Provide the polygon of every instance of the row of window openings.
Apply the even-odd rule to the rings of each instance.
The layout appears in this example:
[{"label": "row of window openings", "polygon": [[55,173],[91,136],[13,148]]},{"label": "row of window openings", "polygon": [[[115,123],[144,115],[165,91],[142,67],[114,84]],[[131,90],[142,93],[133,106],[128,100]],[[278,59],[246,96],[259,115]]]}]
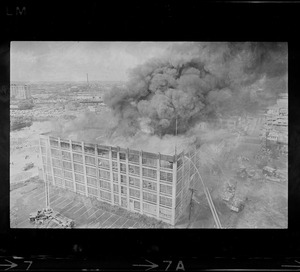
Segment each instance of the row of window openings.
[{"label": "row of window openings", "polygon": [[[142,160],[142,164],[145,165],[152,167],[157,167],[158,161],[157,159],[145,158],[143,156]],[[160,160],[160,167],[168,169],[173,169],[173,162],[164,160]],[[139,164],[140,162],[139,155],[129,154],[128,159],[129,162],[131,162]],[[104,157],[105,158],[109,158],[109,151],[107,150],[103,150],[98,148],[98,156]],[[63,158],[67,159],[71,159],[70,153],[65,151],[61,151],[62,153]],[[88,147],[84,147],[86,153],[95,154],[95,152],[93,148],[92,149]],[[126,160],[126,153],[119,153],[119,158],[122,162]],[[52,149],[51,150],[53,156],[59,156],[60,154],[60,150]],[[82,152],[82,149],[80,145],[72,145],[74,146],[73,150]],[[117,159],[117,152],[112,151],[112,159]],[[46,151],[44,147],[42,147],[42,153],[46,153]],[[78,154],[72,154],[79,157],[80,156],[82,156]],[[56,145],[50,145],[53,146],[58,146],[58,144]],[[66,144],[68,143],[63,143]]]},{"label": "row of window openings", "polygon": [[[55,167],[62,167],[62,166],[68,169],[72,169],[72,166],[71,162],[65,161],[61,162],[60,160],[54,159],[52,160]],[[129,173],[132,174],[136,175],[140,175],[140,167],[137,166],[129,165]],[[110,169],[109,161],[103,160],[98,160],[98,163],[99,167],[103,168]],[[96,163],[95,158],[86,156],[84,161],[88,164],[96,165]],[[83,161],[82,162],[83,159],[81,155],[73,154],[73,158],[74,162],[78,162],[82,163]],[[120,171],[124,173],[126,173],[126,165],[121,163],[120,164]],[[116,162],[112,162],[112,168],[114,171],[118,171],[118,165]],[[43,162],[45,163],[45,158],[43,158]]]},{"label": "row of window openings", "polygon": [[[160,185],[160,193],[163,194],[167,195],[172,196],[172,188],[170,186]],[[134,188],[129,188],[129,192],[132,192],[132,195],[134,195],[139,198],[140,196],[140,191],[138,190],[132,189]],[[121,194],[127,195],[127,187],[123,186],[121,186]],[[119,192],[119,186],[116,184],[114,184],[114,192]]]},{"label": "row of window openings", "polygon": [[[172,203],[172,200],[168,198],[160,196],[160,204],[162,205],[171,207]],[[152,198],[154,198],[156,203],[156,196],[150,194],[144,193],[143,194],[143,199],[147,201],[154,202]],[[140,193],[138,190],[130,189],[129,192],[129,196],[131,197],[138,198],[140,197]],[[103,191],[100,190],[100,194],[101,198],[103,198],[107,200],[110,200],[110,193]],[[96,196],[98,196],[98,189],[87,187],[88,189],[88,194]],[[76,190],[80,191],[85,192],[85,186],[75,182]],[[58,185],[62,185],[62,179],[55,177],[55,180]],[[125,187],[121,186],[121,194],[127,194],[127,190]],[[66,181],[66,186],[73,189],[73,183],[71,182],[67,183],[69,181]],[[115,203],[118,203],[118,196],[114,195],[115,201]],[[119,188],[114,186],[114,192],[117,193]],[[127,202],[126,198],[122,198],[124,202],[125,200],[127,204]],[[150,205],[151,204],[143,203],[146,205]],[[46,179],[50,179],[48,175]],[[58,180],[61,180],[61,183],[58,182]]]},{"label": "row of window openings", "polygon": [[[170,173],[160,171],[160,180],[163,181],[172,183],[173,175],[174,174]],[[157,172],[154,170],[149,169],[143,168],[143,177],[152,178],[156,180],[157,179],[156,176]],[[99,170],[99,177],[101,177],[110,180],[110,172],[103,170]],[[125,184],[126,180],[126,176],[122,175],[121,176],[121,183],[124,182]],[[113,180],[117,182],[117,178],[118,174],[117,173],[113,173]],[[155,173],[153,173],[153,171],[155,171]],[[155,174],[155,177],[154,175]]]},{"label": "row of window openings", "polygon": [[[104,191],[100,190],[98,191],[98,189],[90,187],[87,187],[88,191],[88,194],[93,196],[98,197],[98,193],[99,191],[99,194],[100,198],[106,200],[110,200],[111,202],[111,193],[109,192]],[[77,183],[75,183],[76,192],[77,191],[84,193],[85,193],[85,186]],[[73,183],[68,183],[70,184],[65,183],[65,187],[69,188],[73,190]]]},{"label": "row of window openings", "polygon": [[[149,181],[143,181],[143,188],[145,188],[151,190],[156,191],[156,183]],[[110,172],[99,170],[99,177],[109,180],[110,180]],[[96,177],[96,170],[97,169],[86,166],[86,174],[92,176]],[[129,177],[129,184],[133,186],[139,187],[139,179],[133,177]],[[83,167],[82,165],[74,164],[74,171],[77,173],[83,173]],[[62,170],[58,168],[53,168],[53,171],[57,174],[55,175],[61,176],[62,174]],[[126,176],[122,175],[121,176],[121,183],[127,184],[127,181]],[[117,173],[113,173],[113,180],[114,182],[118,182],[118,175]],[[71,180],[73,177],[71,172],[63,171],[69,173],[68,176]],[[64,168],[70,170],[71,170],[70,165],[67,167]],[[48,172],[50,170],[49,166],[48,168]],[[45,167],[44,165],[44,169],[45,171]],[[64,166],[66,166],[65,163]]]},{"label": "row of window openings", "polygon": [[[61,178],[57,177],[54,177],[55,184],[59,186],[63,186],[65,184],[66,187],[73,188],[74,184],[73,182],[66,180],[65,181]],[[75,186],[76,190],[85,191],[85,186],[76,182],[75,181]],[[87,188],[89,193],[97,195],[97,189],[88,186]],[[47,179],[48,181],[52,181],[52,177],[47,175]],[[91,185],[93,184],[88,184]]]},{"label": "row of window openings", "polygon": [[[160,177],[161,181],[172,181],[172,174],[164,172],[161,172],[161,176]],[[99,170],[99,176],[105,179],[111,180],[110,179],[110,172],[102,170]],[[94,168],[86,166],[86,171],[87,175],[95,176],[96,178],[96,168]],[[77,164],[74,163],[74,171],[76,172],[83,173],[84,170],[83,165]],[[63,161],[63,165],[64,169],[71,170],[72,170],[72,163]],[[117,173],[113,173],[113,179],[116,183],[118,180],[118,175]],[[126,183],[126,176],[122,175],[121,176],[121,183]],[[55,167],[59,167],[59,165],[57,161],[53,161],[53,166]],[[153,187],[154,191],[155,190],[154,186],[155,185],[151,186],[151,182],[147,187],[150,189]],[[61,169],[53,168],[57,171],[61,171]],[[148,177],[147,173],[144,173],[144,176]],[[131,183],[133,179],[134,178],[130,179],[130,183]]]},{"label": "row of window openings", "polygon": [[[168,209],[160,207],[159,210],[159,217],[169,219],[171,219],[172,213],[172,211]],[[153,213],[151,214],[156,215],[157,207],[148,203],[143,202],[143,211]],[[134,209],[136,210],[140,210],[140,202],[132,199],[129,200],[129,201],[134,203]],[[121,198],[121,206],[127,208],[127,199],[122,197]],[[114,203],[119,204],[119,197],[118,195],[114,195]]]},{"label": "row of window openings", "polygon": [[[99,183],[99,187],[104,189],[110,191],[110,184],[109,182],[101,181],[100,179]],[[97,181],[94,179],[89,179],[88,177],[87,181],[87,185],[89,186],[92,186],[96,188],[97,188]],[[75,177],[75,182],[78,183],[84,184],[84,180],[83,177]],[[65,177],[67,176],[64,177],[66,181],[73,182],[72,180],[68,180],[69,177]],[[52,178],[49,176],[47,180],[52,181]],[[56,179],[60,179],[63,180],[60,178],[55,176],[54,178]]]},{"label": "row of window openings", "polygon": [[[61,177],[64,172],[64,176],[68,178],[73,179],[73,177],[72,172],[70,172],[56,168],[53,168],[54,174]],[[154,191],[158,190],[157,189],[157,184],[153,182],[149,181],[143,180],[143,188],[146,189]],[[172,195],[172,187],[167,185],[160,184],[160,192],[167,194]],[[140,180],[136,178],[130,177],[129,178],[129,186],[138,187],[140,186]],[[108,172],[99,170],[99,177],[109,180],[110,180],[110,173]],[[96,177],[96,169],[94,168],[86,167],[87,176],[88,175]],[[83,167],[80,165],[75,165],[74,168],[75,168],[75,172],[78,172],[83,173]],[[126,176],[122,175],[121,176],[121,184],[126,184],[127,186],[127,180]],[[74,173],[75,177],[75,180],[80,180],[84,181],[83,180],[83,176],[76,173]],[[118,182],[118,175],[115,173],[113,173],[113,180],[114,182]],[[77,177],[82,177],[81,179]]]},{"label": "row of window openings", "polygon": [[[171,216],[171,210],[170,210],[160,207],[160,217],[170,218]],[[156,206],[154,206],[150,204],[143,202],[143,207],[145,212],[151,212],[151,208],[156,214]],[[100,190],[100,198],[106,200],[111,200],[111,194]],[[88,187],[88,194],[91,195],[98,196],[98,190],[90,187]],[[76,190],[80,191],[84,193],[86,188],[82,185],[76,183]],[[127,207],[127,199],[125,198],[121,198],[121,203],[123,207]],[[140,202],[136,201],[134,201],[134,208],[138,210],[140,209]],[[115,203],[119,203],[119,197],[116,195],[114,195],[114,201]],[[73,184],[66,184],[66,187],[70,187],[73,188]],[[132,196],[134,197],[134,193]],[[163,204],[165,203],[160,203]]]},{"label": "row of window openings", "polygon": [[[143,193],[143,199],[150,202],[155,203],[157,202],[157,195],[152,194],[144,192]],[[160,196],[160,204],[163,205],[172,207],[172,199],[166,197]],[[129,196],[133,197],[140,198],[140,192],[141,191],[130,188],[129,189]],[[110,184],[111,183],[100,180],[99,183],[100,188],[110,191]],[[79,183],[83,182],[82,177],[77,179],[75,175],[75,180],[77,185],[78,184],[78,186],[81,186],[82,190],[85,190],[85,186],[84,185],[80,185]],[[122,195],[127,195],[127,187],[123,186],[121,186],[120,190]],[[118,194],[119,190],[118,186],[114,185],[113,189],[116,194],[117,192]],[[55,179],[57,178],[56,176]]]}]

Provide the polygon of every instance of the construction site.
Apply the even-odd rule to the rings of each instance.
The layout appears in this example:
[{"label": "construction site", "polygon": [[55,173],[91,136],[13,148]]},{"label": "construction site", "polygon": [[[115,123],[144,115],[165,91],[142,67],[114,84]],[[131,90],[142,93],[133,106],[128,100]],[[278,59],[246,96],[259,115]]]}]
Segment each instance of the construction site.
[{"label": "construction site", "polygon": [[[126,84],[110,87],[102,94],[103,104],[99,110],[78,112],[69,120],[57,117],[47,126],[34,135],[37,176],[29,176],[20,182],[11,182],[11,227],[16,228],[287,228],[287,184],[288,180],[287,141],[288,100],[287,89],[287,52],[284,44],[236,43],[182,43],[167,49],[168,58],[152,59],[132,69],[129,80]],[[254,62],[261,55],[267,56],[264,63]],[[23,128],[11,134],[15,137],[24,130],[29,128]],[[86,98],[90,94],[86,91],[81,91]],[[278,71],[272,70],[276,63]],[[209,60],[208,55],[215,57]],[[277,136],[273,138],[274,130]]]}]

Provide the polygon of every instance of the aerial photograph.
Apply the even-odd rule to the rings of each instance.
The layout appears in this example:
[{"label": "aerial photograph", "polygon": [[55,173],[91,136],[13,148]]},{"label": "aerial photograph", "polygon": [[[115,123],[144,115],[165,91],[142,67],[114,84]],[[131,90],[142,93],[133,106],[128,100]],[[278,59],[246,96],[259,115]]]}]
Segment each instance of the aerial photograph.
[{"label": "aerial photograph", "polygon": [[222,229],[288,229],[288,44],[284,42],[91,42],[12,41],[10,53],[10,228],[69,229]]}]

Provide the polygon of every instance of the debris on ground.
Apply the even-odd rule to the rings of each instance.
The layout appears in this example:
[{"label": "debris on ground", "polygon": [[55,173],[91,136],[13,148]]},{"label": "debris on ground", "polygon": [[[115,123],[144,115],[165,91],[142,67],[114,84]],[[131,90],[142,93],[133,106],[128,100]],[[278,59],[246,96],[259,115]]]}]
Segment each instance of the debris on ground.
[{"label": "debris on ground", "polygon": [[72,228],[75,226],[75,222],[72,220],[64,216],[57,212],[54,212],[53,209],[49,208],[44,208],[43,210],[39,210],[36,212],[30,213],[29,218],[29,219],[31,223],[41,225],[47,223],[45,222],[50,223],[50,221],[54,221],[56,223],[60,226],[64,228]]},{"label": "debris on ground", "polygon": [[230,183],[229,181],[225,183],[224,189],[223,193],[222,198],[224,201],[229,201],[234,197],[236,189],[236,181],[235,183],[232,179]]},{"label": "debris on ground", "polygon": [[272,177],[266,176],[266,180],[274,182],[279,182],[280,184],[281,181],[282,180],[276,177]]},{"label": "debris on ground", "polygon": [[32,163],[28,163],[24,166],[23,170],[26,171],[34,167],[34,163],[30,162]]},{"label": "debris on ground", "polygon": [[227,204],[230,209],[235,212],[240,212],[244,207],[244,202],[246,201],[238,197],[234,196]]},{"label": "debris on ground", "polygon": [[236,176],[239,178],[244,179],[248,177],[248,173],[247,172],[246,167],[242,166],[236,171]]},{"label": "debris on ground", "polygon": [[226,182],[225,184],[224,191],[222,197],[223,200],[230,209],[231,210],[235,212],[239,212],[244,208],[244,204],[245,200],[241,198],[236,196],[236,181],[232,180],[230,182]]},{"label": "debris on ground", "polygon": [[274,168],[267,166],[263,168],[262,173],[266,179],[266,180],[274,182],[285,182],[287,180],[287,176],[286,172],[278,170]]}]

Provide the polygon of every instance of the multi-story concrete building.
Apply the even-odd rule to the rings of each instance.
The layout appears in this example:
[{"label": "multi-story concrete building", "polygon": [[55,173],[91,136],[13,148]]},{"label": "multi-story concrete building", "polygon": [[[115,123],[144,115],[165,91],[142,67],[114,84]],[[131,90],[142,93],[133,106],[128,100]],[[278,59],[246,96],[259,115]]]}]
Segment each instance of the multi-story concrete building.
[{"label": "multi-story concrete building", "polygon": [[196,159],[190,154],[181,153],[172,155],[166,155],[102,145],[73,141],[51,136],[54,133],[48,133],[40,135],[40,150],[44,181],[48,182],[52,184],[89,197],[93,197],[110,204],[119,206],[130,211],[135,212],[156,218],[174,226],[185,209],[190,202],[190,178],[195,176],[195,169]]},{"label": "multi-story concrete building", "polygon": [[31,93],[30,86],[25,84],[26,85],[15,84],[11,84],[10,87],[10,97],[13,99],[27,99],[31,98]]}]

